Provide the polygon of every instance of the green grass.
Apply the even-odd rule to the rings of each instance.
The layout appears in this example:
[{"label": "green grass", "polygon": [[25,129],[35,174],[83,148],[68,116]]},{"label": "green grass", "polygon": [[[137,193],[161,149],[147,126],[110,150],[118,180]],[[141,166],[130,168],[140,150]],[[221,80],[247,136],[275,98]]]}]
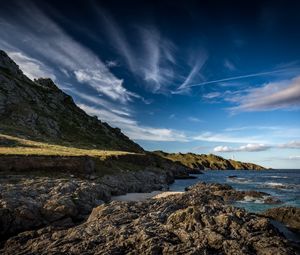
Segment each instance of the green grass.
[{"label": "green grass", "polygon": [[[48,157],[78,157],[87,156],[92,158],[95,164],[95,173],[98,178],[106,174],[117,174],[123,172],[143,170],[150,166],[154,169],[158,169],[163,170],[160,166],[163,159],[150,153],[139,153],[119,151],[115,151],[94,149],[85,149],[69,146],[65,146],[26,139],[8,135],[0,134],[0,157],[12,156],[19,156],[23,157],[40,156],[40,160],[43,160],[44,156]],[[1,175],[9,175],[13,174],[30,176],[35,177],[53,177],[60,178],[69,177],[71,173],[66,173],[56,169],[47,170],[39,169],[29,170],[25,173],[17,170],[1,172]]]},{"label": "green grass", "polygon": [[138,153],[119,151],[115,151],[92,149],[84,149],[73,147],[59,145],[43,142],[39,142],[25,139],[7,135],[0,134],[0,155],[34,155],[69,156],[86,156],[97,157],[105,159],[107,157],[112,156],[132,154],[140,154]]}]

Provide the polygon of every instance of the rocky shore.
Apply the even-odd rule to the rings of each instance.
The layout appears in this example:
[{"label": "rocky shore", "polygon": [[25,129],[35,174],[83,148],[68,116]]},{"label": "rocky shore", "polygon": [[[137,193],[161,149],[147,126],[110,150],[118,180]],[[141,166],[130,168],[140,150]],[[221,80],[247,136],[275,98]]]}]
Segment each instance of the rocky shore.
[{"label": "rocky shore", "polygon": [[0,181],[0,238],[4,240],[11,236],[23,231],[50,225],[71,226],[87,218],[93,208],[111,200],[111,196],[121,195],[131,192],[150,192],[154,190],[164,190],[168,188],[168,184],[172,183],[175,177],[173,171],[147,171],[141,171],[124,173],[116,175],[106,175],[96,180],[88,180],[76,178],[29,177],[24,175],[1,176]]},{"label": "rocky shore", "polygon": [[[100,186],[93,184],[88,185],[84,182],[79,185],[71,182],[49,184],[52,188],[46,203],[41,208],[45,219],[49,221],[56,220],[62,220],[61,213],[63,208],[74,208],[65,215],[64,224],[53,224],[40,229],[23,232],[7,240],[3,245],[2,254],[155,254],[281,254],[296,254],[289,243],[277,230],[266,217],[248,213],[243,209],[232,207],[228,203],[247,196],[249,192],[236,191],[228,185],[199,183],[190,188],[186,192],[156,199],[151,199],[141,202],[125,202],[115,201],[108,203],[103,203],[105,199],[109,199],[109,194],[102,194],[103,197],[95,195],[95,190],[100,190]],[[86,222],[74,226],[66,224],[84,208],[85,212],[95,206]],[[27,195],[30,190],[35,190],[39,193],[45,183],[39,187],[31,183],[27,185]],[[54,200],[55,194],[64,193],[64,199]],[[152,178],[152,182],[162,186],[161,179]],[[257,192],[250,194],[262,197],[266,194]],[[36,201],[42,201],[42,197],[47,196],[44,192]],[[70,198],[71,194],[77,194],[79,199]],[[26,192],[20,190],[20,194],[26,194]],[[49,208],[56,208],[50,213]],[[69,203],[75,206],[69,207]],[[53,202],[49,204],[49,199]]]}]

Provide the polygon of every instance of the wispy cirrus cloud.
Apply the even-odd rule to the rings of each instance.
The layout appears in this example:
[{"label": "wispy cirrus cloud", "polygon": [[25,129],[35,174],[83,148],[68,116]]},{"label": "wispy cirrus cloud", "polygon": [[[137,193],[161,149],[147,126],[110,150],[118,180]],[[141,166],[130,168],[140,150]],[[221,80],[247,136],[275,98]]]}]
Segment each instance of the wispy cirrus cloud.
[{"label": "wispy cirrus cloud", "polygon": [[221,96],[221,93],[219,92],[209,92],[211,93],[204,94],[202,97],[205,99],[213,99],[217,98]]},{"label": "wispy cirrus cloud", "polygon": [[247,93],[244,95],[231,98],[231,101],[239,105],[230,108],[231,112],[251,111],[264,111],[280,109],[300,109],[300,75],[290,80],[269,83],[257,88],[248,89]]},{"label": "wispy cirrus cloud", "polygon": [[161,35],[161,33],[152,25],[138,26],[134,25],[132,31],[135,31],[135,36],[138,40],[140,42],[138,46],[131,42],[122,28],[118,24],[114,18],[106,11],[94,3],[94,8],[104,27],[105,33],[111,43],[112,47],[114,47],[118,53],[125,61],[129,70],[136,76],[143,79],[148,89],[154,92],[164,92],[168,86],[172,83],[174,76],[174,65],[176,61],[174,56],[175,46],[171,41]]},{"label": "wispy cirrus cloud", "polygon": [[79,107],[89,114],[95,116],[99,117],[101,120],[109,122],[111,125],[116,126],[121,128],[124,133],[132,139],[137,140],[159,141],[163,141],[167,142],[172,141],[187,142],[188,140],[184,132],[178,131],[173,129],[161,128],[157,128],[141,125],[135,120],[129,116],[120,116],[117,112],[112,112],[106,109],[101,109],[93,106],[89,106],[85,104],[78,104]]},{"label": "wispy cirrus cloud", "polygon": [[202,119],[192,116],[188,117],[187,119],[192,122],[196,122],[201,123],[199,122],[204,122]]},{"label": "wispy cirrus cloud", "polygon": [[56,76],[54,74],[52,69],[45,65],[40,61],[36,59],[30,57],[21,52],[11,51],[8,52],[9,57],[13,59],[19,66],[25,75],[31,79],[43,77],[47,77],[53,79],[51,80],[56,80]]},{"label": "wispy cirrus cloud", "polygon": [[131,116],[132,114],[132,110],[126,105],[116,105],[113,103],[98,95],[90,95],[86,93],[82,92],[80,92],[73,87],[68,91],[72,96],[75,96],[75,102],[79,104],[85,103],[86,104],[92,105],[95,107],[99,108],[103,108],[109,111],[119,115],[127,116]]},{"label": "wispy cirrus cloud", "polygon": [[198,75],[198,78],[201,74],[200,72],[203,67],[208,59],[208,55],[206,51],[203,49],[201,49],[196,56],[193,57],[193,61],[191,61],[191,68],[189,73],[179,87],[172,93],[175,94],[184,94],[190,91],[190,83],[192,83]]},{"label": "wispy cirrus cloud", "polygon": [[222,133],[204,132],[202,132],[202,133],[192,138],[194,140],[210,142],[215,142],[234,143],[250,143],[248,144],[257,143],[266,143],[266,142],[263,137],[257,136],[252,136],[234,135]]},{"label": "wispy cirrus cloud", "polygon": [[43,59],[43,63],[47,62],[53,66],[59,66],[60,70],[65,70],[68,74],[72,74],[80,82],[90,86],[100,93],[114,100],[124,103],[132,99],[137,97],[137,95],[127,90],[123,84],[123,80],[116,77],[107,67],[96,54],[72,38],[38,8],[33,3],[23,4],[18,1],[18,16],[12,16],[8,13],[3,14],[1,25],[1,39],[0,46],[9,51],[7,44],[10,48],[19,49],[15,54],[19,54],[19,63],[24,62],[24,57],[20,58],[25,52],[27,56],[36,56],[36,58]]},{"label": "wispy cirrus cloud", "polygon": [[236,66],[230,61],[231,60],[225,59],[224,64],[224,68],[225,66],[228,70],[232,71],[236,71],[237,70]]},{"label": "wispy cirrus cloud", "polygon": [[291,74],[297,72],[299,72],[300,68],[298,67],[293,67],[289,68],[282,68],[274,70],[263,72],[252,73],[243,75],[235,76],[213,80],[205,81],[198,83],[187,84],[186,86],[191,88],[194,87],[206,85],[211,84],[217,84],[215,83],[221,84],[225,82],[233,81],[250,78],[256,77],[271,76],[269,75],[284,74],[288,73]]}]

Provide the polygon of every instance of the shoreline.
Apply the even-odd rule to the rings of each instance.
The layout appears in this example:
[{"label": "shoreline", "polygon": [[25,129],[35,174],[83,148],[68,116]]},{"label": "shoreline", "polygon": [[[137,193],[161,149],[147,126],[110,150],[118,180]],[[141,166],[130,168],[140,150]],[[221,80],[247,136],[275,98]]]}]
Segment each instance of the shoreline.
[{"label": "shoreline", "polygon": [[165,197],[172,195],[181,194],[185,192],[181,191],[151,191],[153,192],[141,193],[128,193],[124,195],[117,196],[113,196],[111,197],[111,201],[136,201],[136,202],[140,201],[144,201],[148,199],[157,199]]}]

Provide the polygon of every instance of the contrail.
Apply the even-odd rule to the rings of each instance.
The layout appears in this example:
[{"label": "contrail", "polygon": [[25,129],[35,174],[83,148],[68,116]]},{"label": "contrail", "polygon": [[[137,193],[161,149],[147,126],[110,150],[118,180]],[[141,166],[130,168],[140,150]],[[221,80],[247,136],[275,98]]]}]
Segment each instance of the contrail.
[{"label": "contrail", "polygon": [[[246,75],[237,76],[226,78],[215,80],[203,82],[195,84],[188,84],[184,87],[186,88],[198,86],[210,84],[219,82],[235,80],[252,77],[254,77],[271,74],[283,72],[290,70],[292,69],[279,69],[281,70],[277,70],[266,72],[255,73]],[[300,68],[296,68],[297,71]],[[181,89],[183,89],[182,87]]]}]

